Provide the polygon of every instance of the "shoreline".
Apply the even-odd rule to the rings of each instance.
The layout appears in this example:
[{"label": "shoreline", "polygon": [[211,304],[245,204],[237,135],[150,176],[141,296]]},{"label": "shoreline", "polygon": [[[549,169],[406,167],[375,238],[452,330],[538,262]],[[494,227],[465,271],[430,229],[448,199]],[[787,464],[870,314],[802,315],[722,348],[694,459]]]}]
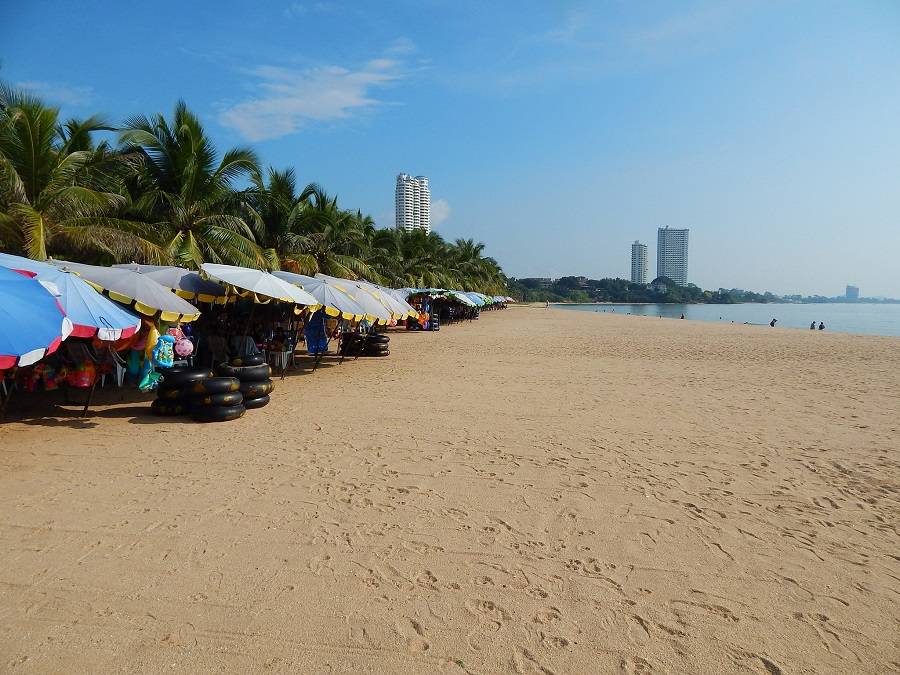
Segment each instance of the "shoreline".
[{"label": "shoreline", "polygon": [[73,670],[352,672],[607,672],[620,669],[671,672],[886,672],[896,659],[896,618],[900,612],[894,523],[899,519],[896,396],[900,386],[900,338],[829,333],[806,335],[697,321],[648,322],[617,314],[503,311],[432,333],[392,333],[390,358],[323,363],[315,374],[297,370],[278,383],[269,406],[231,423],[207,425],[149,417],[146,405],[112,399],[79,421],[76,410],[0,425],[0,533],[0,586],[4,610],[0,641],[4,667],[14,672]]}]

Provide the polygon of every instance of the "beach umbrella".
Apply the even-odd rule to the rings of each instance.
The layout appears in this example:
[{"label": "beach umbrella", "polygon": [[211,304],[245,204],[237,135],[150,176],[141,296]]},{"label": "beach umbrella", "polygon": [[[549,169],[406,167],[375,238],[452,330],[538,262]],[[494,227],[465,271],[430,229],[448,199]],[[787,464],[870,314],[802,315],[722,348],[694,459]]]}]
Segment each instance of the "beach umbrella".
[{"label": "beach umbrella", "polygon": [[25,273],[0,266],[0,370],[33,364],[56,350],[62,342],[72,332],[72,325],[56,298],[36,279]]},{"label": "beach umbrella", "polygon": [[255,303],[266,304],[273,300],[315,307],[320,304],[310,293],[263,270],[227,265],[205,263],[201,265],[202,271],[212,278],[227,285],[231,291],[242,297],[251,297]]},{"label": "beach umbrella", "polygon": [[449,291],[448,294],[451,298],[469,307],[477,307],[478,305],[470,298],[466,294],[459,291]]},{"label": "beach umbrella", "polygon": [[326,280],[342,290],[351,294],[355,302],[364,308],[368,319],[376,323],[386,324],[393,316],[392,312],[372,294],[361,286],[359,282],[355,280],[350,280],[327,276],[328,275],[317,274],[315,278]]},{"label": "beach umbrella", "polygon": [[479,296],[479,294],[472,292],[467,292],[462,294],[469,298],[470,300],[474,302],[476,306],[481,307],[486,304],[484,299]]},{"label": "beach umbrella", "polygon": [[[349,320],[360,320],[367,316],[366,309],[356,302],[354,295],[344,287],[325,279],[321,279],[284,271],[273,271],[272,274],[282,280],[295,285],[299,285],[308,292],[321,304],[326,315],[334,317],[339,317]],[[374,316],[369,318],[374,321]]]},{"label": "beach umbrella", "polygon": [[96,337],[101,340],[113,341],[129,337],[140,329],[140,318],[134,314],[100,294],[95,288],[78,276],[42,262],[7,254],[0,253],[0,265],[19,271],[24,271],[34,275],[40,282],[50,282],[58,292],[60,305],[73,326],[71,337],[90,338]]},{"label": "beach umbrella", "polygon": [[129,269],[105,267],[48,259],[49,263],[61,269],[76,273],[112,300],[130,307],[140,314],[151,317],[157,317],[164,322],[189,322],[198,318],[201,312],[192,305],[152,279]]},{"label": "beach umbrella", "polygon": [[405,310],[406,316],[418,316],[418,312],[407,300],[405,296],[401,296],[396,290],[381,286],[377,287],[384,293],[388,295],[393,301],[396,301],[401,309]]},{"label": "beach umbrella", "polygon": [[159,266],[131,263],[114,265],[112,267],[128,269],[143,274],[169,289],[179,296],[188,300],[196,300],[201,303],[224,304],[228,301],[228,295],[226,290],[221,284],[201,276],[198,272],[175,266]]},{"label": "beach umbrella", "polygon": [[417,316],[417,312],[405,301],[401,301],[387,291],[388,289],[363,280],[357,280],[357,285],[364,290],[370,293],[389,310],[394,318],[398,319],[402,319],[408,316]]}]

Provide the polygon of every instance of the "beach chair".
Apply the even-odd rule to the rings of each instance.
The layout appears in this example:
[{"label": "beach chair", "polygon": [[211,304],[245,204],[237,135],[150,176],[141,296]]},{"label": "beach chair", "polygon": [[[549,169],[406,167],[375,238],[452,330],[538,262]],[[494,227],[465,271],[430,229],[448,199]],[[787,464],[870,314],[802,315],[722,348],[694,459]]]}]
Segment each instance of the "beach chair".
[{"label": "beach chair", "polygon": [[[117,386],[119,388],[123,387],[125,372],[126,374],[126,362],[109,346],[105,355],[111,362],[113,367]],[[101,387],[105,387],[107,372],[100,375]]]}]

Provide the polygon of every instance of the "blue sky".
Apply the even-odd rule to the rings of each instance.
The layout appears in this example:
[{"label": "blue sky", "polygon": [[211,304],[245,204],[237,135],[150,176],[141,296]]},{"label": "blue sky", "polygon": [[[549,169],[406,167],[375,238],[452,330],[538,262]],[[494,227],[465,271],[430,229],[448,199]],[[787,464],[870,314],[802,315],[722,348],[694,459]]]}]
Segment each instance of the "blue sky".
[{"label": "blue sky", "polygon": [[345,205],[371,213],[380,225],[392,225],[394,176],[401,171],[430,176],[438,231],[447,236],[481,239],[509,274],[519,276],[628,276],[631,241],[645,241],[654,261],[657,226],[691,227],[690,279],[701,286],[839,294],[846,283],[858,283],[864,295],[900,295],[900,2],[828,2],[483,2],[424,0],[383,3],[333,1],[101,2],[29,2],[8,10],[0,28],[0,78],[29,88],[74,117],[98,111],[117,121],[133,113],[169,111],[180,96],[200,115],[220,147],[252,145],[267,165],[295,166],[301,181],[319,181]]}]

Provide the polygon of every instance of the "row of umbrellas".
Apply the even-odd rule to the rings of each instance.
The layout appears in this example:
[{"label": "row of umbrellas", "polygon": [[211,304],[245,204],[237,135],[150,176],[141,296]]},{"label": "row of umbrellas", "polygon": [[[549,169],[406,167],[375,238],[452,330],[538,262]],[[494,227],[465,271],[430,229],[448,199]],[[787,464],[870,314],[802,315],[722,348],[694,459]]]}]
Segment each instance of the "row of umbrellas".
[{"label": "row of umbrellas", "polygon": [[128,264],[104,267],[51,259],[45,263],[0,252],[0,369],[29,365],[52,353],[66,337],[97,338],[110,341],[131,337],[141,326],[141,316],[169,322],[191,322],[199,317],[200,311],[186,300],[222,305],[240,296],[261,304],[277,301],[323,309],[328,315],[383,324],[417,315],[417,310],[406,301],[407,295],[366,281],[341,279],[320,274],[313,277],[287,272],[269,272],[227,265],[203,264],[200,273],[177,267]]},{"label": "row of umbrellas", "polygon": [[465,292],[457,290],[434,288],[403,288],[393,291],[398,295],[402,296],[404,300],[414,295],[428,295],[432,297],[441,297],[453,300],[470,307],[482,307],[495,304],[502,304],[516,301],[508,296],[499,296],[501,295],[490,296],[476,292]]}]

